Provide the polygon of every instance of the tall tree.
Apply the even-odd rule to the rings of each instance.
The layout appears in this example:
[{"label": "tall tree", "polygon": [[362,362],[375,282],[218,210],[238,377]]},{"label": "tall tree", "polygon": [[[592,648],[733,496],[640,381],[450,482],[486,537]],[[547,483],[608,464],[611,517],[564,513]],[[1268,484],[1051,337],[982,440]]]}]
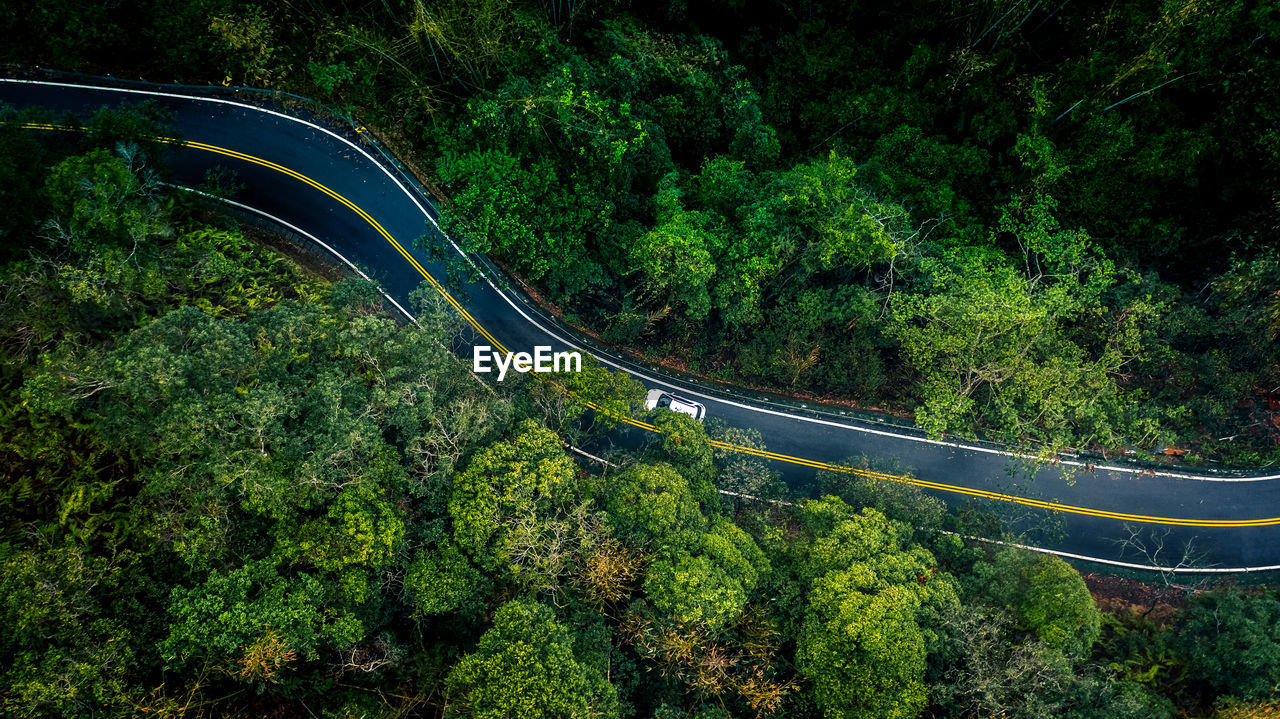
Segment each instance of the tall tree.
[{"label": "tall tree", "polygon": [[575,657],[572,637],[550,609],[542,604],[517,600],[505,603],[494,616],[493,627],[482,636],[474,652],[464,656],[449,674],[447,681],[451,699],[448,705],[448,715],[486,719],[561,717],[577,718],[618,716],[616,691],[604,678]]}]

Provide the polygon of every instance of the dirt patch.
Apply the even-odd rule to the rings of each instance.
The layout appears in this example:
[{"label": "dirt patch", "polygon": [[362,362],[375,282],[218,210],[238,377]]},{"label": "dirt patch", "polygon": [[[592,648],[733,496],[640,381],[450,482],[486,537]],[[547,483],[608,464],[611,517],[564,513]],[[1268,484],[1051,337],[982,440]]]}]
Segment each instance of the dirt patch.
[{"label": "dirt patch", "polygon": [[1191,588],[1178,585],[1167,585],[1147,583],[1131,578],[1094,573],[1087,573],[1082,576],[1096,604],[1100,610],[1116,614],[1135,611],[1160,624],[1164,624],[1171,620],[1178,610],[1185,602]]}]

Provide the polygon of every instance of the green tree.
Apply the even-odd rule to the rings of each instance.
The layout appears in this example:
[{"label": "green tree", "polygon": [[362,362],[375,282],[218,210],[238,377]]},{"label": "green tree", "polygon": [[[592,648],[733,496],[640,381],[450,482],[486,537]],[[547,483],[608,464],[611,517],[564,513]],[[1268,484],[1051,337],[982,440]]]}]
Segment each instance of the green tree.
[{"label": "green tree", "polygon": [[0,695],[0,708],[12,716],[78,716],[98,711],[124,712],[140,691],[133,678],[143,661],[137,636],[151,634],[128,605],[120,606],[127,614],[112,612],[112,597],[131,592],[139,576],[127,569],[138,558],[128,551],[109,558],[72,546],[54,548],[28,549],[7,554],[0,563],[0,648],[11,660],[0,677],[4,690]]},{"label": "green tree", "polygon": [[576,488],[574,481],[576,469],[565,453],[555,434],[531,421],[520,424],[511,440],[500,441],[477,453],[462,472],[454,478],[448,509],[453,525],[454,542],[481,567],[492,571],[510,567],[511,556],[508,541],[509,528],[523,515],[549,512],[551,508],[572,498]]},{"label": "green tree", "polygon": [[365,627],[354,617],[332,608],[323,585],[310,574],[283,575],[272,558],[248,563],[236,569],[212,572],[203,584],[188,588],[178,587],[172,591],[169,608],[171,623],[168,635],[160,644],[160,654],[170,666],[179,667],[204,659],[220,666],[235,676],[250,677],[250,672],[242,674],[231,667],[247,668],[256,659],[255,652],[265,646],[273,648],[271,662],[284,667],[295,656],[315,660],[322,648],[343,648],[363,637]]},{"label": "green tree", "polygon": [[480,639],[475,651],[465,656],[450,672],[446,684],[453,699],[449,704],[450,715],[487,719],[561,717],[618,716],[616,689],[575,656],[572,637],[545,605],[526,601],[510,601],[498,609],[492,626]]},{"label": "green tree", "polygon": [[[170,231],[164,221],[157,177],[151,172],[136,173],[124,159],[100,148],[62,161],[49,172],[45,190],[53,210],[60,216],[55,230],[74,251],[85,254],[97,249],[99,244],[115,244],[136,250],[138,243],[153,235]],[[135,148],[129,151],[129,157],[136,152]]]},{"label": "green tree", "polygon": [[975,565],[972,580],[982,596],[995,605],[1008,607],[1013,613],[1019,629],[1031,632],[1047,644],[1075,657],[1087,656],[1100,633],[1100,614],[1083,580],[1075,569],[1057,556],[1005,547],[997,553],[991,562],[980,562]]},{"label": "green tree", "polygon": [[426,615],[444,614],[456,611],[466,613],[478,611],[482,606],[482,599],[487,586],[486,577],[472,566],[466,557],[453,542],[446,541],[430,550],[418,554],[408,569],[404,582],[405,592],[412,606]]},{"label": "green tree", "polygon": [[682,546],[692,542],[706,527],[706,518],[702,513],[686,479],[671,464],[659,463],[655,464],[637,464],[616,475],[608,485],[605,508],[619,536],[633,543],[656,549]]},{"label": "green tree", "polygon": [[896,460],[875,460],[865,455],[844,460],[840,463],[854,471],[844,472],[819,469],[817,479],[823,491],[839,497],[856,508],[873,508],[889,517],[922,531],[928,531],[942,526],[947,514],[947,507],[943,501],[925,494],[920,488],[893,478],[900,477],[911,478],[915,475]]},{"label": "green tree", "polygon": [[1072,340],[1071,323],[1099,314],[1101,292],[1114,282],[1109,264],[1098,265],[1086,273],[1082,266],[1064,267],[1050,278],[1048,268],[1018,270],[999,261],[992,264],[973,254],[951,259],[952,265],[932,264],[933,287],[929,293],[894,295],[890,332],[901,342],[903,354],[922,377],[922,403],[916,419],[933,433],[974,431],[975,426],[1013,443],[1029,437],[1055,448],[1097,442],[1109,447],[1127,440],[1151,442],[1157,427],[1127,410],[1125,396],[1112,377],[1141,350],[1141,336],[1123,332],[1107,338],[1107,344],[1095,354]]},{"label": "green tree", "polygon": [[651,420],[658,430],[660,440],[652,445],[651,453],[660,460],[667,462],[678,469],[687,481],[694,498],[699,502],[704,510],[712,510],[719,505],[714,483],[718,473],[714,463],[714,453],[708,439],[706,429],[701,422],[683,414],[669,411],[659,411]]},{"label": "green tree", "polygon": [[827,717],[912,717],[926,706],[925,668],[927,656],[942,649],[941,622],[960,606],[955,582],[949,575],[939,572],[931,553],[917,546],[902,546],[901,537],[909,535],[909,528],[896,526],[877,511],[868,509],[856,514],[843,501],[830,497],[807,502],[801,511],[815,535],[804,570],[813,579],[804,623],[797,641],[797,668],[814,684],[814,699]]},{"label": "green tree", "polygon": [[1248,700],[1273,698],[1280,689],[1280,600],[1271,592],[1248,592],[1235,587],[1200,594],[1193,598],[1178,627],[1178,644],[1187,657],[1190,674],[1220,692]]},{"label": "green tree", "polygon": [[678,212],[635,241],[630,250],[629,263],[640,277],[639,288],[643,298],[659,307],[661,312],[675,311],[687,325],[694,326],[706,319],[711,310],[711,298],[709,290],[716,268],[708,248],[717,244],[705,228],[706,219],[698,213]]},{"label": "green tree", "polygon": [[790,231],[804,238],[807,243],[805,258],[816,269],[831,269],[837,266],[861,269],[874,264],[888,261],[904,249],[905,236],[901,232],[906,216],[902,208],[878,201],[853,181],[858,168],[853,160],[832,152],[827,158],[799,166],[779,178],[779,185],[775,190],[779,210],[792,225]]},{"label": "green tree", "polygon": [[325,517],[308,521],[299,529],[287,531],[277,544],[277,553],[326,571],[337,571],[353,565],[375,569],[385,566],[392,558],[404,535],[404,522],[394,508],[383,498],[369,495],[368,490],[345,489],[329,504]]},{"label": "green tree", "polygon": [[897,719],[917,716],[928,702],[924,680],[926,645],[915,619],[917,604],[907,589],[893,585],[875,594],[864,594],[846,575],[838,574],[817,580],[811,600],[811,618],[800,637],[797,658],[801,671],[814,683],[814,697],[826,717],[857,718],[886,717]]},{"label": "green tree", "polygon": [[689,630],[701,627],[714,635],[739,616],[762,577],[770,571],[769,563],[752,538],[728,520],[721,518],[713,522],[709,532],[705,533],[695,545],[666,552],[650,564],[644,587],[646,595],[658,611]]}]

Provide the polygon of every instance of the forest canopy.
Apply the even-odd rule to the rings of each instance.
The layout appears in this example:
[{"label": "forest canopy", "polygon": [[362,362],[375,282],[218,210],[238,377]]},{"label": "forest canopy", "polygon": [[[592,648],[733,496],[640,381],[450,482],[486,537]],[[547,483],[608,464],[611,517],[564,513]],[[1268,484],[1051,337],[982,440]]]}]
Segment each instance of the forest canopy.
[{"label": "forest canopy", "polygon": [[[239,219],[164,184],[143,140],[158,129],[145,110],[103,110],[82,134],[53,136],[16,128],[17,112],[0,116],[0,155],[30,202],[2,219],[5,235],[24,238],[3,265],[0,539],[0,708],[12,716],[641,717],[968,717],[976,710],[1018,717],[1172,717],[1174,707],[1266,707],[1274,698],[1276,593],[1223,586],[1154,616],[1138,604],[1102,614],[1078,572],[1058,557],[960,538],[981,532],[1017,541],[980,507],[953,514],[911,486],[830,471],[817,498],[792,497],[762,460],[717,449],[711,440],[764,447],[756,434],[663,411],[649,416],[661,431],[635,447],[583,454],[610,427],[553,401],[537,379],[486,385],[446,347],[457,320],[426,298],[415,307],[419,324],[397,323],[374,286],[362,280],[331,281],[248,239]],[[593,366],[574,387],[606,405],[640,412],[643,388],[632,379]]]},{"label": "forest canopy", "polygon": [[[1174,589],[1100,608],[1080,572],[1057,557],[962,537],[1022,539],[978,504],[952,512],[911,486],[824,472],[817,497],[793,496],[762,460],[720,451],[711,439],[764,448],[755,433],[666,413],[646,416],[662,431],[623,451],[600,439],[610,424],[536,381],[482,382],[447,349],[457,321],[422,292],[409,325],[387,312],[376,289],[272,250],[241,219],[165,184],[162,115],[147,107],[101,110],[82,133],[39,134],[17,126],[50,114],[0,109],[0,712],[13,716],[634,717],[1093,717],[1254,716],[1277,708],[1280,597],[1274,589],[1230,584],[1192,593]],[[17,65],[294,91],[358,116],[441,193],[450,235],[530,282],[572,322],[611,342],[718,380],[900,412],[934,433],[988,437],[1036,448],[1189,449],[1189,457],[1257,467],[1280,458],[1280,186],[1280,12],[1271,2],[808,2],[271,2],[132,0],[99,4],[56,0],[0,10],[0,59]],[[614,412],[641,411],[642,388],[629,378],[592,365],[566,383]]]}]

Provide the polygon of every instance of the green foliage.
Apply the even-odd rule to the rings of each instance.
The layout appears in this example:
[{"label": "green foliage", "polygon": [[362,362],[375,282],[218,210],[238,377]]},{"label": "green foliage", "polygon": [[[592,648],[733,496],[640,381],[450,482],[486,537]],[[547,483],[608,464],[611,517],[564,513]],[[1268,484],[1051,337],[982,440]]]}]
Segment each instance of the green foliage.
[{"label": "green foliage", "polygon": [[833,496],[807,503],[802,511],[816,535],[804,570],[813,580],[807,616],[798,640],[797,659],[800,671],[814,684],[814,699],[826,717],[913,717],[921,711],[927,700],[924,678],[927,655],[940,649],[941,639],[935,627],[959,606],[955,581],[939,572],[929,552],[919,547],[903,547],[899,540],[905,528],[897,527],[874,509],[855,515],[850,507]]},{"label": "green foliage", "polygon": [[[70,157],[50,170],[45,189],[52,209],[60,215],[65,224],[56,230],[73,251],[84,253],[98,242],[107,241],[126,246],[163,232],[165,228],[157,221],[160,210],[155,195],[154,178],[137,174],[120,158],[103,149],[96,149],[84,155]],[[85,235],[93,236],[88,245],[82,239]]]},{"label": "green foliage", "polygon": [[693,541],[692,536],[704,529],[706,521],[690,488],[688,481],[670,464],[636,465],[615,476],[609,485],[605,507],[618,534],[632,542],[654,548],[678,546]]},{"label": "green foliage", "polygon": [[709,284],[716,270],[707,247],[715,245],[715,239],[709,236],[705,228],[706,220],[690,213],[679,213],[636,240],[630,251],[629,263],[642,278],[638,287],[645,299],[668,310],[673,308],[691,323],[701,323],[711,311]]},{"label": "green foliage", "polygon": [[1048,645],[1074,656],[1085,656],[1100,635],[1100,615],[1082,579],[1072,567],[1057,556],[1011,548],[998,551],[991,562],[979,562],[974,568],[973,581],[979,592],[991,603],[1009,608],[1015,617],[1018,628],[1033,633]]},{"label": "green foliage", "polygon": [[933,702],[946,708],[947,715],[998,714],[1018,719],[1058,715],[1073,717],[1165,717],[1176,716],[1171,701],[1136,682],[1120,678],[1108,669],[1075,660],[1033,634],[1020,630],[1010,612],[978,605],[966,608],[947,622],[950,645],[947,651],[954,656],[943,676],[931,686]]},{"label": "green foliage", "polygon": [[412,606],[424,614],[431,615],[473,611],[479,606],[485,584],[485,577],[471,565],[464,554],[451,541],[428,551],[419,554],[409,568],[405,580],[405,591]]},{"label": "green foliage", "polygon": [[29,549],[6,556],[0,569],[0,651],[13,658],[2,679],[4,690],[0,705],[13,716],[76,715],[103,707],[119,709],[128,705],[135,692],[129,676],[139,663],[138,646],[131,640],[130,615],[113,617],[101,598],[106,592],[127,590],[131,575],[127,568],[136,558],[131,555],[103,558],[71,546]]},{"label": "green foliage", "polygon": [[361,623],[351,615],[329,609],[324,587],[318,579],[308,574],[282,575],[273,560],[260,560],[233,570],[212,572],[206,581],[189,589],[177,587],[172,593],[169,610],[172,620],[169,634],[159,646],[160,655],[174,667],[204,659],[218,664],[243,660],[257,640],[276,631],[283,640],[282,662],[285,653],[294,652],[305,658],[315,659],[321,646],[342,648],[360,639],[365,631]]},{"label": "green foliage", "polygon": [[954,258],[955,265],[931,264],[934,290],[927,294],[896,296],[890,332],[902,343],[902,350],[925,383],[918,421],[933,433],[963,431],[975,415],[984,419],[980,427],[1008,441],[1031,436],[1055,448],[1083,441],[1112,446],[1126,439],[1150,440],[1155,422],[1128,412],[1126,397],[1112,376],[1130,359],[1141,352],[1142,334],[1123,331],[1101,338],[1103,349],[1095,354],[1072,339],[1072,324],[1101,314],[1101,295],[1114,281],[1110,264],[1089,262],[1079,234],[1054,231],[1055,224],[1040,210],[1034,211],[1035,225],[1010,226],[1025,243],[1026,263],[1022,269],[973,253]]},{"label": "green foliage", "polygon": [[[714,455],[718,471],[717,490],[760,499],[780,499],[786,496],[788,489],[781,479],[781,473],[770,467],[766,460],[737,451],[715,448]],[[757,449],[765,449],[760,432],[753,429],[744,429],[727,425],[722,419],[708,418],[704,423],[708,438],[736,446]],[[730,505],[740,505],[739,498],[722,495],[722,499]]]},{"label": "green foliage", "polygon": [[707,555],[694,556],[679,550],[672,559],[663,558],[656,560],[650,565],[644,591],[658,610],[680,624],[689,626],[704,625],[715,632],[739,615],[747,600],[745,587]]},{"label": "green foliage", "polygon": [[838,576],[817,584],[812,601],[819,618],[807,626],[798,653],[801,669],[814,684],[815,699],[827,717],[913,717],[926,706],[926,693],[922,679],[925,667],[924,642],[913,619],[916,604],[902,587],[891,587],[874,595],[864,594],[842,584]]},{"label": "green foliage", "polygon": [[714,482],[717,472],[714,464],[713,451],[708,441],[706,430],[702,423],[684,414],[666,411],[658,412],[652,420],[660,435],[660,441],[654,444],[655,455],[674,465],[688,482],[693,498],[705,508],[712,508],[718,505]]},{"label": "green foliage", "polygon": [[751,593],[760,581],[761,575],[769,571],[769,563],[751,537],[730,522],[721,518],[714,522],[709,532],[702,535],[700,542],[686,548],[668,549],[649,566],[644,588],[646,595],[660,613],[685,628],[704,628],[712,634],[717,633],[741,614]]},{"label": "green foliage", "polygon": [[[559,289],[591,286],[599,274],[599,262],[586,251],[615,230],[613,193],[629,186],[633,179],[632,165],[649,152],[650,136],[644,122],[633,114],[629,105],[595,89],[601,81],[595,69],[577,59],[555,65],[539,80],[515,78],[468,101],[462,139],[474,142],[476,146],[446,153],[436,167],[444,183],[457,190],[446,218],[448,227],[472,249],[501,255],[526,274]],[[572,156],[579,165],[573,173],[550,159],[557,156]]]},{"label": "green foliage", "polygon": [[1178,630],[1179,646],[1186,655],[1190,676],[1205,682],[1219,692],[1248,700],[1261,700],[1275,697],[1280,671],[1280,601],[1269,591],[1253,596],[1239,589],[1229,588],[1201,594],[1193,599]]},{"label": "green foliage", "polygon": [[209,28],[217,37],[225,58],[227,75],[239,84],[260,85],[270,85],[288,71],[288,67],[282,67],[281,49],[278,44],[277,34],[265,10],[259,6],[250,6],[242,12],[213,15],[209,22]]},{"label": "green foliage", "polygon": [[404,524],[402,519],[384,498],[366,496],[368,490],[344,489],[330,502],[325,517],[309,520],[298,529],[289,532],[278,541],[276,551],[282,556],[311,565],[323,571],[335,572],[351,566],[366,567],[376,569],[388,564],[403,537]]},{"label": "green foliage", "polygon": [[901,250],[902,239],[895,237],[894,228],[903,218],[903,210],[876,202],[853,182],[857,165],[850,159],[833,153],[825,160],[801,166],[781,177],[777,195],[781,212],[796,225],[791,231],[804,236],[810,244],[806,259],[814,264],[816,269],[830,269],[839,265],[857,269],[892,259]]},{"label": "green foliage", "polygon": [[554,433],[527,420],[511,441],[495,444],[474,456],[463,472],[455,477],[448,507],[453,526],[454,542],[482,567],[493,570],[503,566],[509,561],[508,526],[520,516],[565,499],[574,477],[575,469]]},{"label": "green foliage", "polygon": [[481,638],[474,652],[464,657],[449,674],[447,684],[454,700],[450,705],[451,715],[494,719],[507,718],[617,716],[617,698],[612,686],[591,675],[593,670],[581,663],[574,655],[571,636],[545,605],[524,601],[512,601],[503,605],[494,617],[493,626]]}]

